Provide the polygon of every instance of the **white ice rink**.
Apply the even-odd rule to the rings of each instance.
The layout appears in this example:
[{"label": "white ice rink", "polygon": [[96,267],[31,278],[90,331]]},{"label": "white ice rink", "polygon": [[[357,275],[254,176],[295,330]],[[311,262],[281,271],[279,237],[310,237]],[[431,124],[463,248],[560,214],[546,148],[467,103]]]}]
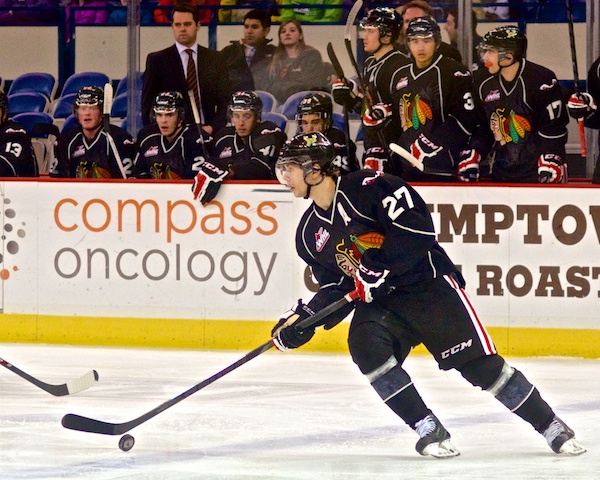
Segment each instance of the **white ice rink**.
[{"label": "white ice rink", "polygon": [[96,348],[9,344],[0,344],[0,356],[28,373],[48,383],[58,384],[80,376],[92,368],[98,370],[101,380],[90,389],[70,397],[53,397],[4,368],[0,368],[0,479],[253,479],[360,480],[413,479],[442,480],[600,479],[600,360],[546,358],[510,359],[510,363],[523,371],[557,412],[570,425],[588,452],[578,457],[557,456],[548,447],[543,437],[481,390],[471,386],[455,372],[440,372],[430,356],[410,356],[405,365],[425,400],[449,430],[462,456],[444,461],[420,456],[414,450],[417,435],[394,416],[376,395],[348,356],[267,352],[131,431],[137,442],[129,453],[118,449],[119,436],[108,436],[65,430],[60,423],[63,414],[75,413],[110,422],[126,423],[233,363],[247,352],[172,351],[149,349]]}]

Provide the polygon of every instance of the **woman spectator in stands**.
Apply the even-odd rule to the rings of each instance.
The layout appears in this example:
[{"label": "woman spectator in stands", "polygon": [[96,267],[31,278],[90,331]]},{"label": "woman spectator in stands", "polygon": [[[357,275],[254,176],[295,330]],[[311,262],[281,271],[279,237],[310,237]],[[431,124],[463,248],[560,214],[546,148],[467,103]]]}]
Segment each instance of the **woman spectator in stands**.
[{"label": "woman spectator in stands", "polygon": [[[71,11],[72,9],[75,20],[75,25],[96,24],[106,24],[108,20],[108,2],[99,0],[70,0],[65,5],[66,10],[67,28],[68,29],[70,19]],[[106,7],[102,9],[75,9],[72,7]]]},{"label": "woman spectator in stands", "polygon": [[269,86],[267,90],[275,96],[279,103],[284,103],[289,96],[300,91],[311,90],[325,90],[326,81],[322,59],[320,52],[314,48],[305,44],[301,23],[293,19],[282,23],[279,28],[279,44],[276,49],[269,70]]},{"label": "woman spectator in stands", "polygon": [[[189,3],[195,6],[201,7],[199,6],[219,5],[220,0],[159,0],[157,7],[170,7],[180,3]],[[157,8],[154,12],[154,21],[159,24],[171,24],[171,9],[165,9]],[[199,21],[204,25],[210,23],[212,15],[212,11],[208,9],[199,9]]]}]

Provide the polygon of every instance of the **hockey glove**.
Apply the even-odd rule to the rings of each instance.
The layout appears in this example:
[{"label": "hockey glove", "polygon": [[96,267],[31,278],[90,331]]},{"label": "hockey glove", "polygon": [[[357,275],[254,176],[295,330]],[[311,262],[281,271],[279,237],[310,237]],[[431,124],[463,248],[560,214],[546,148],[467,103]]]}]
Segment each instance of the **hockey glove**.
[{"label": "hockey glove", "polygon": [[384,170],[384,166],[387,161],[387,156],[384,149],[381,147],[371,147],[365,152],[363,164],[363,169],[370,169],[375,170],[382,171]]},{"label": "hockey glove", "polygon": [[375,291],[384,285],[386,278],[390,272],[383,264],[370,259],[369,250],[366,250],[363,254],[354,279],[356,289],[361,300],[366,303],[371,303],[374,298]]},{"label": "hockey glove", "polygon": [[346,107],[349,110],[357,111],[359,109],[362,102],[363,95],[355,81],[351,79],[342,79],[336,81],[332,84],[331,91],[333,98],[336,103]]},{"label": "hockey glove", "polygon": [[593,97],[588,93],[573,93],[567,103],[567,108],[570,116],[577,120],[582,119],[586,119],[596,112],[597,106]]},{"label": "hockey glove", "polygon": [[410,151],[414,157],[423,162],[427,158],[433,157],[439,153],[443,148],[443,147],[435,144],[423,134],[421,133],[417,139],[413,143],[410,147]]},{"label": "hockey glove", "polygon": [[277,323],[272,330],[271,334],[273,338],[273,343],[276,348],[281,351],[289,351],[287,350],[298,348],[311,340],[315,332],[315,326],[310,327],[306,330],[300,330],[296,324],[304,319],[315,314],[314,312],[299,299],[298,302],[282,315]]},{"label": "hockey glove", "polygon": [[220,187],[223,180],[228,174],[229,172],[207,161],[201,164],[199,172],[194,179],[192,189],[194,200],[199,200],[203,205],[214,199]]},{"label": "hockey glove", "polygon": [[464,182],[477,182],[479,178],[479,165],[481,158],[480,154],[476,150],[470,149],[461,151],[459,155],[458,172],[458,179]]},{"label": "hockey glove", "polygon": [[374,129],[380,129],[386,127],[392,119],[392,110],[390,105],[381,103],[379,103],[374,105],[370,108],[366,110],[362,118],[363,125],[367,128]]},{"label": "hockey glove", "polygon": [[553,154],[542,154],[538,159],[538,181],[541,183],[559,183],[562,181],[564,168],[561,156]]}]

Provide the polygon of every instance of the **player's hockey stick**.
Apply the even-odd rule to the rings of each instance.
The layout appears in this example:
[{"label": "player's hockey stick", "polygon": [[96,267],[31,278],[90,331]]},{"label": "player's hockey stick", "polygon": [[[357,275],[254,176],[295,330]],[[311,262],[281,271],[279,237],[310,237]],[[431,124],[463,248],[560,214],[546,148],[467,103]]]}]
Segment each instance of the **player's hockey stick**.
[{"label": "player's hockey stick", "polygon": [[202,124],[200,114],[197,107],[195,99],[195,94],[192,90],[188,90],[188,94],[190,101],[195,123],[197,128],[200,143],[201,143],[205,161],[207,161],[209,158],[206,146],[204,142]]},{"label": "player's hockey stick", "polygon": [[113,99],[113,89],[112,84],[106,83],[104,87],[103,112],[103,129],[107,137],[110,147],[114,154],[118,167],[123,178],[126,179],[127,175],[119,152],[110,131],[111,126],[110,122],[110,118]]},{"label": "player's hockey stick", "polygon": [[356,18],[363,5],[363,0],[357,0],[352,7],[347,18],[344,31],[344,41],[348,55],[356,74],[360,86],[365,96],[369,108],[372,106],[369,94],[366,88],[366,85],[354,54],[352,46],[352,29]]},{"label": "player's hockey stick", "polygon": [[18,368],[4,359],[0,358],[0,364],[9,370],[16,374],[43,390],[55,396],[63,396],[78,393],[94,385],[99,379],[98,373],[94,370],[89,371],[84,375],[80,377],[63,384],[57,385],[45,383],[23,371]]},{"label": "player's hockey stick", "polygon": [[[345,80],[345,77],[343,69],[333,49],[331,42],[327,43],[327,50],[328,56],[337,75],[340,79]],[[345,134],[348,151],[350,154],[350,144],[351,140],[349,128],[349,115],[348,108],[344,103],[343,107],[344,127],[344,134]]]},{"label": "player's hockey stick", "polygon": [[[33,136],[52,136],[55,138],[56,146],[56,150],[54,153],[56,157],[57,162],[63,162],[67,157],[67,148],[63,136],[61,135],[59,127],[53,124],[42,123],[38,123],[33,125],[32,132]],[[60,168],[64,168],[66,172],[68,169],[63,165],[62,164]]]},{"label": "player's hockey stick", "polygon": [[[62,424],[65,428],[80,431],[108,435],[121,435],[138,426],[185,399],[265,352],[274,346],[272,338],[269,341],[256,348],[232,364],[208,378],[193,386],[179,395],[163,403],[157,407],[130,421],[122,423],[111,423],[73,414],[68,414],[63,417]],[[302,329],[310,327],[341,308],[359,298],[358,292],[355,290],[321,310],[316,314],[301,321],[298,326]]]},{"label": "player's hockey stick", "polygon": [[415,157],[410,152],[399,145],[394,143],[390,143],[389,147],[391,151],[399,155],[407,161],[414,167],[424,173],[428,174],[452,177],[457,175],[451,172],[434,169],[428,167],[421,161]]},{"label": "player's hockey stick", "polygon": [[[575,88],[575,93],[579,94],[579,79],[577,59],[574,31],[574,23],[572,13],[570,0],[566,0],[566,5],[569,33],[571,54]],[[584,119],[579,117],[578,122],[581,151],[581,155],[583,158],[587,157],[587,148],[585,130]]]}]

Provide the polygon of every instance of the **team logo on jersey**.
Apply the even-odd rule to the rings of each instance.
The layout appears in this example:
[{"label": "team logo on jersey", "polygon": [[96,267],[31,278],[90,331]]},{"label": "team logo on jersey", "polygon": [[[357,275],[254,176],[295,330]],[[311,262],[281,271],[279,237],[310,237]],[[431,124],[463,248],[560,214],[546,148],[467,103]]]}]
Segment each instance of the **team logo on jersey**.
[{"label": "team logo on jersey", "polygon": [[496,141],[503,145],[510,142],[517,143],[523,138],[524,138],[527,132],[531,131],[531,126],[528,120],[524,117],[517,114],[512,109],[507,117],[505,114],[505,109],[497,109],[490,115],[490,128]]},{"label": "team logo on jersey", "polygon": [[406,87],[408,84],[408,77],[402,77],[397,83],[395,87],[397,91],[398,90],[399,90]]},{"label": "team logo on jersey", "polygon": [[10,134],[19,133],[26,134],[26,131],[23,129],[7,128],[5,131],[6,134]]},{"label": "team logo on jersey", "polygon": [[346,244],[346,240],[342,240],[336,247],[337,252],[335,256],[338,267],[348,276],[353,277],[359,265],[363,252],[372,248],[380,248],[385,237],[381,234],[377,232],[369,232],[361,235],[350,235],[348,245]]},{"label": "team logo on jersey", "polygon": [[484,103],[485,101],[486,103],[500,100],[500,92],[497,88],[496,90],[492,90],[488,93],[484,99]]},{"label": "team logo on jersey", "polygon": [[159,152],[158,147],[159,146],[152,146],[144,153],[144,157],[150,157],[158,155]]},{"label": "team logo on jersey", "polygon": [[320,253],[323,249],[325,245],[330,238],[331,236],[329,232],[321,226],[318,231],[315,235],[315,243],[316,251]]},{"label": "team logo on jersey", "polygon": [[544,84],[540,85],[539,90],[540,88],[540,91],[550,90],[551,89],[556,85],[557,81],[556,79],[553,79],[550,85]]},{"label": "team logo on jersey", "polygon": [[85,155],[85,149],[83,145],[79,145],[75,150],[72,155],[73,158],[80,157],[84,155]]},{"label": "team logo on jersey", "polygon": [[220,152],[219,158],[223,159],[224,158],[228,158],[232,157],[232,151],[231,147],[225,147],[221,153]]},{"label": "team logo on jersey", "polygon": [[433,115],[431,107],[418,94],[414,96],[414,101],[410,100],[410,94],[404,94],[400,100],[399,107],[402,129],[405,131],[411,128],[415,130],[424,125],[427,121],[433,119]]},{"label": "team logo on jersey", "polygon": [[467,71],[467,72],[456,71],[454,74],[455,77],[470,77],[471,75],[471,73]]}]

